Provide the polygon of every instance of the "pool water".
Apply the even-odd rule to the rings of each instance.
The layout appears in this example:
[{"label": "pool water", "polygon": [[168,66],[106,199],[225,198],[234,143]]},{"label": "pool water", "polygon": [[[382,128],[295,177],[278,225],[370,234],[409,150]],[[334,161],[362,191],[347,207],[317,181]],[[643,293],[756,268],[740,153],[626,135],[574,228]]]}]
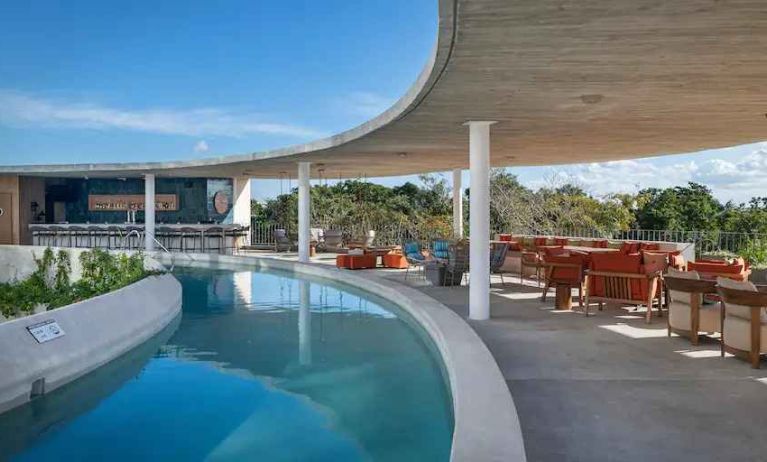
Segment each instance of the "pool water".
[{"label": "pool water", "polygon": [[349,288],[274,272],[197,269],[176,269],[176,275],[183,285],[183,316],[157,337],[92,374],[0,417],[0,458],[22,461],[182,460],[337,461],[432,461],[449,459],[452,425],[450,397],[437,354],[424,333],[392,304]]}]

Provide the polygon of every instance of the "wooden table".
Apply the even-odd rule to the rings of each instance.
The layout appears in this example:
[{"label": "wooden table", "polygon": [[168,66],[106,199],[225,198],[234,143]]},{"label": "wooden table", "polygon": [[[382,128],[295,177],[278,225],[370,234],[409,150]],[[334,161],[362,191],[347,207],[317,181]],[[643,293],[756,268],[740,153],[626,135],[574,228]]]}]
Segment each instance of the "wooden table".
[{"label": "wooden table", "polygon": [[568,310],[568,311],[572,309],[572,288],[570,285],[562,284],[557,284],[555,290],[556,290],[555,303],[555,309],[560,310]]}]

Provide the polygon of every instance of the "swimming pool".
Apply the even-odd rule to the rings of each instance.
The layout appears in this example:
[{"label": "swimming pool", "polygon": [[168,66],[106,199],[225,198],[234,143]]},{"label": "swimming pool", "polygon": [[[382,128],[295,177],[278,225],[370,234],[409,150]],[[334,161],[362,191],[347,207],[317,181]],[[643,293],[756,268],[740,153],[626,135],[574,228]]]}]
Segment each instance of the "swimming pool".
[{"label": "swimming pool", "polygon": [[425,334],[402,312],[384,300],[347,287],[277,272],[219,270],[182,268],[175,271],[184,289],[183,315],[179,322],[131,353],[68,386],[0,416],[0,455],[17,460],[392,460],[449,460],[452,430],[450,395],[436,352]]}]

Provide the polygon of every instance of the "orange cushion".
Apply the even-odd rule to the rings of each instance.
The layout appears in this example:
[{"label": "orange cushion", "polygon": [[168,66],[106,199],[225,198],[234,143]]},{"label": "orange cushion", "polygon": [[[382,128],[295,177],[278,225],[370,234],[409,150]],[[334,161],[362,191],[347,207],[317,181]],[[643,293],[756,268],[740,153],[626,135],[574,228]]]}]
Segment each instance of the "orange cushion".
[{"label": "orange cushion", "polygon": [[[620,253],[593,253],[591,256],[590,268],[595,271],[599,271],[621,273],[642,273],[643,271],[641,255],[637,254],[624,255]],[[647,283],[643,280],[637,279],[631,281],[631,300],[643,301],[647,292]],[[597,297],[606,295],[605,286],[605,278],[601,276],[590,277],[589,286],[589,292]]]},{"label": "orange cushion", "polygon": [[374,268],[376,265],[376,256],[373,254],[366,254],[362,255],[347,255],[348,259],[348,269],[361,269]]},{"label": "orange cushion", "polygon": [[498,240],[506,242],[512,241],[512,235],[510,234],[499,234],[499,238]]},{"label": "orange cushion", "polygon": [[621,244],[620,253],[625,254],[634,254],[639,252],[640,248],[640,243],[636,242],[630,242],[626,241]]},{"label": "orange cushion", "polygon": [[745,280],[746,278],[745,268],[743,265],[735,264],[726,265],[715,263],[695,261],[695,262],[688,262],[688,271],[697,271],[705,276],[718,275],[726,275],[726,277],[737,280]]},{"label": "orange cushion", "polygon": [[644,268],[647,273],[658,271],[664,272],[668,266],[668,256],[666,253],[646,252],[646,251],[641,253]]},{"label": "orange cushion", "polygon": [[543,246],[547,245],[548,239],[549,238],[543,237],[535,237],[533,240],[533,245],[537,247],[539,246]]},{"label": "orange cushion", "polygon": [[569,238],[554,238],[554,244],[558,246],[563,246],[568,245],[569,240],[567,239]]},{"label": "orange cushion", "polygon": [[609,243],[608,240],[604,239],[602,240],[600,240],[594,241],[594,247],[597,248],[607,248],[609,247]]},{"label": "orange cushion", "polygon": [[686,266],[686,262],[684,257],[681,253],[681,251],[677,251],[669,253],[669,265],[677,269],[684,269]]},{"label": "orange cushion", "polygon": [[336,256],[336,266],[339,268],[348,268],[348,255],[345,254],[341,254]]},{"label": "orange cushion", "polygon": [[522,248],[519,242],[513,241],[509,241],[507,245],[509,251],[520,251],[523,249]]},{"label": "orange cushion", "polygon": [[549,279],[554,282],[570,284],[576,286],[582,283],[583,269],[585,267],[586,255],[578,253],[553,256],[546,256],[546,263],[558,263],[575,264],[580,265],[581,269],[570,267],[560,267],[554,266]]},{"label": "orange cushion", "polygon": [[569,253],[568,251],[563,248],[565,247],[559,246],[548,246],[544,248],[544,252],[547,257],[551,256],[560,255],[564,255]]},{"label": "orange cushion", "polygon": [[396,254],[388,254],[382,256],[383,262],[383,266],[389,268],[396,268],[403,269],[408,267],[408,263],[406,258],[402,255]]},{"label": "orange cushion", "polygon": [[660,245],[657,243],[653,243],[642,242],[640,245],[639,250],[643,250],[654,251],[660,250]]}]

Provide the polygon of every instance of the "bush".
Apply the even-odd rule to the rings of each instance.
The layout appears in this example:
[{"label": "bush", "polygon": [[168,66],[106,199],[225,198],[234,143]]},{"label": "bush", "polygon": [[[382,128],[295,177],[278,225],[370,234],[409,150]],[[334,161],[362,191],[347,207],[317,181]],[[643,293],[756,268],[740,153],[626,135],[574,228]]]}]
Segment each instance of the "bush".
[{"label": "bush", "polygon": [[753,268],[763,268],[767,267],[767,241],[758,239],[754,239],[748,241],[744,247],[740,249],[740,255],[749,262]]},{"label": "bush", "polygon": [[35,272],[24,280],[10,283],[0,283],[0,312],[7,317],[29,314],[39,305],[45,306],[48,310],[67,305],[113,291],[131,284],[157,272],[145,270],[143,253],[128,255],[124,254],[116,255],[97,249],[84,252],[79,256],[82,269],[82,277],[76,282],[71,284],[71,263],[69,253],[63,250],[54,255],[51,249],[47,248],[40,259],[35,258],[36,268]]}]

